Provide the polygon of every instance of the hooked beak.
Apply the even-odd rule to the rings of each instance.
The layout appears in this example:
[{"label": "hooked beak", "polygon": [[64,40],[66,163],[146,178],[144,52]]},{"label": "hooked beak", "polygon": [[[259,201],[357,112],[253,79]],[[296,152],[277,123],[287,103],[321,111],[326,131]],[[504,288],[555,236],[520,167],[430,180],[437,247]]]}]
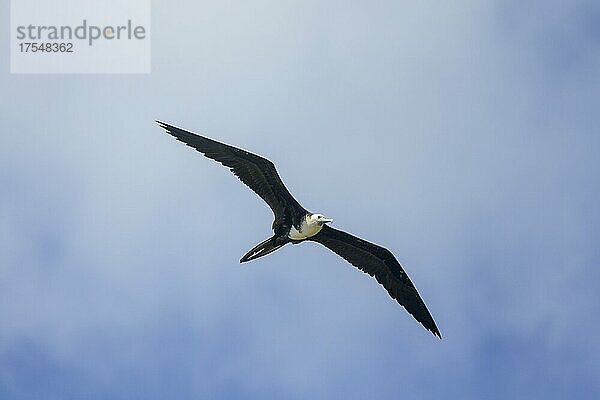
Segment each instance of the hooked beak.
[{"label": "hooked beak", "polygon": [[333,219],[325,218],[323,220],[324,223],[329,223],[333,222]]}]

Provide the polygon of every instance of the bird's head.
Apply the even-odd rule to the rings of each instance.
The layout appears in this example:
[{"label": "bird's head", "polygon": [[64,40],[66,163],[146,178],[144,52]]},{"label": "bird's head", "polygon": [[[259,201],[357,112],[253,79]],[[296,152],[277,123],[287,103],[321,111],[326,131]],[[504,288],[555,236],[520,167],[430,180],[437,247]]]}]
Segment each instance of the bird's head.
[{"label": "bird's head", "polygon": [[324,225],[324,224],[333,222],[333,219],[327,218],[324,215],[316,213],[315,214],[311,214],[309,218],[310,222],[316,223],[320,225]]}]

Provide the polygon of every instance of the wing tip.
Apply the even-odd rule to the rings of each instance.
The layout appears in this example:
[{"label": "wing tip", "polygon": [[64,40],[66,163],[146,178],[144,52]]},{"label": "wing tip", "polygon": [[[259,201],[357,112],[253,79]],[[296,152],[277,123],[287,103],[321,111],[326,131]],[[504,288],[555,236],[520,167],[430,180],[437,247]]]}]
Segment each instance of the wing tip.
[{"label": "wing tip", "polygon": [[181,139],[181,136],[187,134],[193,134],[175,126],[164,122],[159,120],[155,120],[159,127],[161,128],[168,134],[175,137],[176,139],[185,143],[185,141]]},{"label": "wing tip", "polygon": [[169,125],[166,123],[159,120],[155,120],[155,121],[161,128],[167,130],[165,131],[169,131],[170,125]]},{"label": "wing tip", "polygon": [[185,140],[185,138],[190,137],[197,137],[209,140],[192,132],[191,132],[179,127],[164,122],[159,120],[154,120],[159,126],[161,128],[168,134],[175,137],[178,140],[192,147],[194,147]]},{"label": "wing tip", "polygon": [[423,326],[435,336],[441,340],[443,339],[441,333],[433,320],[431,325],[426,325],[422,323]]}]

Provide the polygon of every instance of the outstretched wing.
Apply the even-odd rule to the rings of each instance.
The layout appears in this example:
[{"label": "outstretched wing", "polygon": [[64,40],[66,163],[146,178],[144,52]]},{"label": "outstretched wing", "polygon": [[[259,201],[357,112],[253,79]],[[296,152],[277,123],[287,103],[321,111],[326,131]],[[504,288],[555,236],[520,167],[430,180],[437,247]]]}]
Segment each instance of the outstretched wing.
[{"label": "outstretched wing", "polygon": [[273,163],[269,160],[246,151],[193,133],[162,122],[156,121],[165,131],[173,136],[178,140],[199,151],[207,157],[217,161],[229,168],[239,179],[256,193],[267,203],[274,213],[275,220],[273,224],[274,228],[283,224],[290,224],[299,215],[303,215],[307,212],[291,195],[280,178]]},{"label": "outstretched wing", "polygon": [[322,244],[364,272],[374,277],[388,291],[389,295],[407,310],[414,318],[435,335],[441,338],[441,335],[431,315],[412,282],[397,260],[389,250],[344,232],[325,225],[318,234],[308,239]]}]

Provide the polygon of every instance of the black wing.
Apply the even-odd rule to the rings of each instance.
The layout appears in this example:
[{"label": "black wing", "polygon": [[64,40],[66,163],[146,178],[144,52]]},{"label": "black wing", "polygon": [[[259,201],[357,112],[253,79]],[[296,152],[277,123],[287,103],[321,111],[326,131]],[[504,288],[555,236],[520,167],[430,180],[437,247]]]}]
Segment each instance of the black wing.
[{"label": "black wing", "polygon": [[305,215],[306,211],[291,195],[280,178],[273,163],[267,159],[238,148],[218,142],[162,122],[156,121],[159,125],[178,140],[199,151],[207,157],[217,161],[226,166],[245,184],[261,197],[273,211],[275,219],[273,228],[293,223],[298,224],[296,220]]},{"label": "black wing", "polygon": [[442,337],[431,315],[412,282],[397,260],[389,250],[344,232],[325,225],[318,234],[308,239],[322,244],[364,272],[374,277],[388,291],[389,295],[407,310],[414,318],[435,335]]}]

